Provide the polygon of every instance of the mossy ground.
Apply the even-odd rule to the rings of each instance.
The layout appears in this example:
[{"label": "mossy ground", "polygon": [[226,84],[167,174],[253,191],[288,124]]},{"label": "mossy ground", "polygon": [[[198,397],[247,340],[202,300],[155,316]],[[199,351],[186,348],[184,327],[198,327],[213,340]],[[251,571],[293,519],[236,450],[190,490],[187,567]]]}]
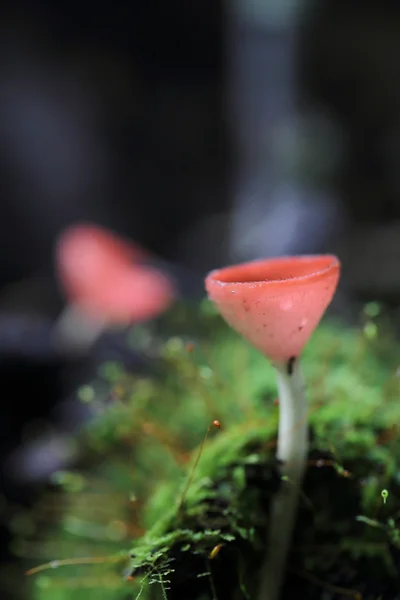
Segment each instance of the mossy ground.
[{"label": "mossy ground", "polygon": [[[82,401],[91,402],[98,415],[79,438],[82,459],[74,472],[56,474],[52,487],[32,513],[16,515],[10,523],[15,533],[14,552],[32,566],[45,561],[72,559],[69,567],[53,562],[53,568],[31,576],[29,597],[42,600],[199,599],[229,600],[252,598],[268,520],[269,500],[279,485],[291,485],[278,479],[274,454],[278,414],[274,373],[267,361],[224,325],[207,302],[198,307],[179,307],[149,328],[135,328],[129,341],[152,359],[152,373],[134,377],[115,364],[103,365],[98,381],[82,390]],[[371,600],[400,598],[400,545],[396,519],[400,512],[399,377],[400,351],[374,307],[370,305],[356,329],[331,320],[321,324],[305,351],[302,363],[308,387],[312,436],[311,452],[283,594],[285,599],[336,600],[350,597]],[[108,557],[105,561],[87,565],[78,563],[81,557]],[[192,470],[207,429],[208,433],[196,470]],[[210,426],[215,419],[221,423],[221,429]]]}]

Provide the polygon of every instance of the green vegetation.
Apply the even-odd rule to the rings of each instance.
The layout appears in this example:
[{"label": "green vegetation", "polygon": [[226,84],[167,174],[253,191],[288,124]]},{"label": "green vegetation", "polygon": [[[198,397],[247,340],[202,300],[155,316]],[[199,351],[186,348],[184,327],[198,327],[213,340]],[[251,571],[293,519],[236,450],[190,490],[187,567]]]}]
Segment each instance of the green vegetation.
[{"label": "green vegetation", "polygon": [[[267,361],[223,323],[207,301],[199,306],[180,306],[147,328],[135,328],[128,341],[151,359],[152,372],[135,377],[116,364],[103,365],[97,381],[81,390],[82,401],[91,402],[97,416],[78,439],[82,457],[74,472],[56,474],[51,488],[31,513],[18,513],[11,522],[14,551],[31,567],[51,560],[53,567],[31,576],[29,597],[39,600],[134,600],[187,598],[191,600],[251,598],[268,517],[268,504],[279,483],[273,454],[278,413],[274,373]],[[351,328],[333,320],[322,323],[303,354],[303,368],[308,387],[312,447],[286,584],[296,584],[300,598],[346,598],[380,598],[399,578],[391,549],[400,548],[400,533],[395,524],[400,505],[400,449],[398,438],[400,380],[397,376],[400,352],[375,304],[367,305],[359,328]],[[94,564],[82,564],[82,559],[92,557]],[[69,560],[67,567],[53,561]],[[211,425],[217,419],[220,429]]]}]

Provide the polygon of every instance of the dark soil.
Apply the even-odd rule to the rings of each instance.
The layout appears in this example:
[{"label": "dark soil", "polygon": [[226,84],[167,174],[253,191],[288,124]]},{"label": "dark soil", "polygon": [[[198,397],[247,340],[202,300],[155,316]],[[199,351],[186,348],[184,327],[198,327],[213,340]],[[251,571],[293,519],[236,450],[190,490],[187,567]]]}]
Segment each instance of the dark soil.
[{"label": "dark soil", "polygon": [[[334,458],[329,452],[313,451],[310,455],[310,463],[304,483],[304,495],[301,502],[283,589],[282,600],[302,599],[307,600],[400,600],[400,550],[391,545],[386,532],[357,521],[355,517],[362,513],[362,493],[366,477],[380,468],[363,458],[346,465],[348,471],[339,472],[331,466]],[[212,559],[206,553],[181,552],[179,547],[172,547],[170,555],[175,571],[168,575],[167,594],[168,600],[186,599],[237,600],[254,598],[262,551],[255,549],[247,540],[236,540],[230,544],[223,545]],[[271,495],[279,485],[277,466],[259,464],[249,469],[247,475],[247,485],[256,488],[263,493],[260,504],[261,509],[267,515]],[[208,526],[212,529],[214,519],[224,511],[224,505],[217,505],[208,515],[209,521]],[[212,579],[203,574],[211,570]],[[160,590],[154,589],[156,599]],[[381,506],[379,518],[383,519]],[[240,573],[243,567],[245,574]]]}]

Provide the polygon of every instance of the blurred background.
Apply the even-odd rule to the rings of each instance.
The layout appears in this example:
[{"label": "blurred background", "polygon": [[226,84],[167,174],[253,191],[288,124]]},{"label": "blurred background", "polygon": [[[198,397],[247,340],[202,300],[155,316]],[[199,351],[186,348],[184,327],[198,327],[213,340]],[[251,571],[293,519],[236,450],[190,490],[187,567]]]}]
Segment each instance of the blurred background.
[{"label": "blurred background", "polygon": [[[85,417],[72,399],[76,388],[103,358],[124,352],[112,338],[78,357],[55,351],[50,332],[64,305],[53,263],[54,244],[61,231],[73,222],[90,221],[107,227],[145,246],[159,257],[159,264],[176,278],[183,296],[202,296],[202,278],[208,269],[231,262],[290,253],[336,252],[344,263],[340,300],[342,304],[366,300],[384,300],[397,308],[400,290],[400,4],[388,0],[351,3],[346,0],[180,0],[96,4],[23,0],[1,3],[0,16],[0,344],[2,493],[18,502],[29,497],[33,487],[69,458],[62,443],[62,433],[76,429]],[[37,440],[37,432],[46,429],[48,435]]]}]

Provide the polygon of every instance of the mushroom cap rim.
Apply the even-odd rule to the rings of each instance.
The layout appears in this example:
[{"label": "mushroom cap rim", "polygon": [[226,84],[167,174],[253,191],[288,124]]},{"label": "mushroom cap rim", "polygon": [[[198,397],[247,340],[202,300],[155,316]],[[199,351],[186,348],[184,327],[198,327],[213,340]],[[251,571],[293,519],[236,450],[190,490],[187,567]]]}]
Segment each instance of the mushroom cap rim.
[{"label": "mushroom cap rim", "polygon": [[[306,283],[311,279],[313,280],[321,278],[334,268],[340,268],[340,261],[337,256],[330,254],[317,254],[315,255],[303,255],[283,256],[260,259],[249,261],[212,270],[207,276],[206,280],[221,287],[232,286],[244,286],[248,287],[271,286],[282,286]],[[306,274],[297,276],[279,279],[264,279],[244,281],[237,281],[233,279],[229,281],[220,280],[218,276],[231,270],[260,265],[267,265],[274,262],[279,263],[287,263],[291,261],[295,261],[304,262],[318,259],[326,259],[327,262],[325,267],[317,269]]]}]

